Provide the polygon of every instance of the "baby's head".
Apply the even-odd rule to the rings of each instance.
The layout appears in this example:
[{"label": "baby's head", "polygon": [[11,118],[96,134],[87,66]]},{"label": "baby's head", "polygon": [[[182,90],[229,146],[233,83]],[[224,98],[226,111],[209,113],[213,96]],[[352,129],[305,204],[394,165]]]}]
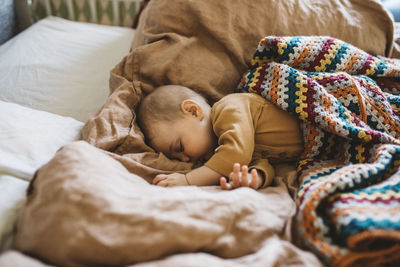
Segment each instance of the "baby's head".
[{"label": "baby's head", "polygon": [[215,142],[215,138],[210,119],[211,106],[207,102],[205,98],[196,92],[186,87],[175,85],[159,86],[141,101],[137,116],[138,123],[144,133],[147,143],[151,146],[158,152],[162,152],[170,158],[178,159],[185,162],[197,160],[202,158],[214,150]]}]

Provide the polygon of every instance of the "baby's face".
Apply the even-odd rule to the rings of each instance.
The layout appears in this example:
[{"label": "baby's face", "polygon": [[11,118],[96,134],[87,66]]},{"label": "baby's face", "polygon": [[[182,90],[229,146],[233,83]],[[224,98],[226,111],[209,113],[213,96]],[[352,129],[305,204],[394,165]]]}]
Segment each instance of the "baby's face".
[{"label": "baby's face", "polygon": [[150,144],[157,152],[161,152],[171,159],[177,159],[186,162],[205,159],[210,153],[212,153],[215,147],[216,139],[209,121],[205,120],[199,120],[189,116],[187,116],[174,122],[160,122],[155,125],[152,130],[153,134],[153,137]]}]

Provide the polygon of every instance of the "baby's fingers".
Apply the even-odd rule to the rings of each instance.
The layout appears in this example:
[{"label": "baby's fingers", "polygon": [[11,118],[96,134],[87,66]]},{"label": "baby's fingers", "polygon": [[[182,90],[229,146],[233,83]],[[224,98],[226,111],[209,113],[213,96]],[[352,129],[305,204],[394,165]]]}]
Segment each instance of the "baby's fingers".
[{"label": "baby's fingers", "polygon": [[233,171],[235,174],[239,174],[240,170],[240,164],[238,163],[234,163],[233,167]]},{"label": "baby's fingers", "polygon": [[241,185],[245,187],[248,187],[249,185],[249,180],[247,172],[245,175],[241,177]]},{"label": "baby's fingers", "polygon": [[220,180],[220,184],[222,189],[227,190],[231,190],[232,188],[233,187],[229,184],[231,183],[228,183],[225,177],[221,177]]},{"label": "baby's fingers", "polygon": [[251,178],[252,178],[250,183],[250,187],[254,189],[257,189],[258,175],[258,173],[256,169],[252,169],[251,172]]},{"label": "baby's fingers", "polygon": [[170,186],[168,180],[166,179],[164,180],[163,180],[157,183],[156,185],[159,186],[166,187]]},{"label": "baby's fingers", "polygon": [[167,179],[167,175],[163,174],[160,174],[158,175],[153,179],[152,184],[156,185],[160,182],[166,179]]},{"label": "baby's fingers", "polygon": [[237,174],[239,173],[231,172],[229,176],[229,184],[231,185],[232,189],[240,186],[241,181],[239,180],[241,180],[239,175]]},{"label": "baby's fingers", "polygon": [[242,174],[241,175],[243,181],[246,177],[247,179],[248,171],[248,167],[247,165],[243,165],[241,169]]}]

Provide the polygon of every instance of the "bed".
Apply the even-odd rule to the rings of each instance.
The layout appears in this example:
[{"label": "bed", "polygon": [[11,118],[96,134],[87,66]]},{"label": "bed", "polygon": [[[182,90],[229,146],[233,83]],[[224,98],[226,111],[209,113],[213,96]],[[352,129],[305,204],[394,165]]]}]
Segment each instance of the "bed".
[{"label": "bed", "polygon": [[[395,264],[399,262],[398,191],[384,199],[391,202],[392,228],[367,229],[362,236],[341,235],[348,228],[337,228],[337,221],[348,219],[336,200],[349,196],[358,180],[354,179],[344,186],[345,191],[317,190],[320,177],[305,175],[313,172],[312,164],[323,164],[306,158],[301,164],[277,164],[273,186],[257,191],[246,188],[223,192],[218,186],[161,188],[149,184],[156,174],[164,172],[188,172],[195,164],[171,160],[148,147],[135,119],[135,109],[143,97],[157,86],[167,84],[182,84],[202,93],[212,102],[240,88],[269,96],[268,85],[273,79],[253,81],[262,70],[267,73],[265,65],[271,58],[283,65],[272,65],[272,69],[288,75],[301,76],[313,86],[315,79],[325,82],[317,72],[285,67],[293,60],[299,67],[321,43],[331,42],[344,49],[328,53],[343,55],[352,50],[359,57],[385,68],[376,79],[386,89],[389,81],[393,96],[385,95],[396,107],[396,90],[399,80],[400,39],[398,27],[387,9],[377,1],[346,0],[342,1],[258,1],[222,0],[218,1],[158,0],[144,1],[136,30],[130,28],[139,10],[139,1],[77,1],[55,1],[33,1],[30,11],[34,24],[0,46],[0,114],[1,118],[0,167],[0,208],[1,266],[326,266],[354,266],[362,264]],[[334,175],[328,179],[349,177],[341,164],[324,172]],[[393,160],[386,182],[397,181],[398,160]],[[342,71],[325,84],[333,84],[347,75]],[[396,138],[389,134],[385,140],[386,144],[398,145]],[[355,81],[357,85],[369,84],[369,77]],[[278,52],[285,49],[289,51],[286,58],[281,59]],[[332,159],[326,153],[317,160]],[[364,125],[352,117],[359,129]],[[355,146],[358,151],[372,147]],[[359,135],[366,140],[369,131]],[[332,142],[340,140],[325,134]],[[315,153],[314,147],[310,145],[305,148]],[[365,183],[356,189],[370,188]],[[308,132],[317,132],[316,128],[308,128]],[[285,99],[283,92],[278,90],[278,95]],[[333,152],[327,145],[322,150]],[[310,49],[307,44],[318,44]],[[89,12],[71,12],[75,9]],[[314,140],[323,138],[315,134]],[[325,188],[335,188],[333,183]]]}]

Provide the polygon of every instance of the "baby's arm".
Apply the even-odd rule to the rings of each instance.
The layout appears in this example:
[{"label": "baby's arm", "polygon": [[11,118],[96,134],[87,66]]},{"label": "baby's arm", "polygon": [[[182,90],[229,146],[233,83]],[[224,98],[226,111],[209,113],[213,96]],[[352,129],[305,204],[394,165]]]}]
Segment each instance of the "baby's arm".
[{"label": "baby's arm", "polygon": [[233,170],[229,176],[229,183],[225,177],[221,177],[220,180],[221,188],[227,190],[234,189],[240,187],[250,187],[254,189],[260,188],[264,182],[263,175],[256,170],[257,169],[252,169],[249,174],[248,166],[244,165],[241,167],[239,163],[235,163],[233,166]]},{"label": "baby's arm", "polygon": [[196,186],[217,185],[221,176],[219,173],[205,166],[203,166],[189,172],[185,174],[178,173],[166,174],[160,174],[156,176],[153,180],[153,184],[166,187],[171,186],[198,185]]}]

